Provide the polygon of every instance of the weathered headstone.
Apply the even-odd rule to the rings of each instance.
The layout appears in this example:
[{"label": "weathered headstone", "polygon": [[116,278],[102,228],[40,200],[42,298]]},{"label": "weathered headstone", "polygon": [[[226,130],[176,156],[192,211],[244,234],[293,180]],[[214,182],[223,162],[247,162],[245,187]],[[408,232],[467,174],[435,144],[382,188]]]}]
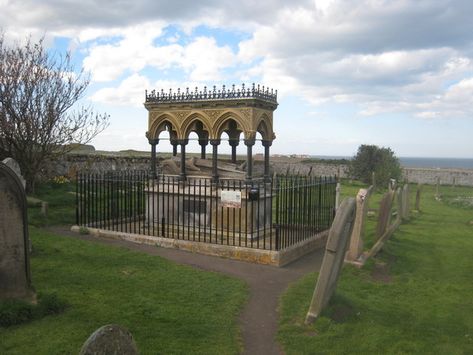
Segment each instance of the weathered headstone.
[{"label": "weathered headstone", "polygon": [[344,258],[351,233],[353,227],[356,204],[354,198],[345,198],[342,202],[336,214],[330,230],[323,260],[320,272],[306,319],[307,324],[311,323],[317,319],[328,303],[335,290],[339,275],[343,265]]},{"label": "weathered headstone", "polygon": [[126,328],[112,324],[103,326],[98,329],[86,340],[81,349],[79,355],[96,355],[103,354],[126,355],[133,355],[138,354],[138,350],[131,334]]},{"label": "weathered headstone", "polygon": [[392,202],[393,200],[393,192],[389,191],[383,195],[381,200],[378,215],[378,220],[376,228],[375,237],[375,241],[382,237],[386,230],[390,222]]},{"label": "weathered headstone", "polygon": [[403,196],[402,197],[403,208],[402,209],[403,212],[402,217],[403,219],[408,220],[409,218],[409,211],[410,213],[409,204],[409,185],[407,184],[405,184],[402,191]]},{"label": "weathered headstone", "polygon": [[24,189],[26,186],[26,182],[23,176],[22,176],[20,167],[17,161],[12,158],[8,157],[10,158],[5,158],[2,162],[15,172],[21,182],[21,183]]},{"label": "weathered headstone", "polygon": [[[384,231],[377,239],[373,246],[368,252],[364,254],[364,261],[368,260],[368,259],[373,257],[382,249],[384,245],[387,241],[393,234],[402,222],[402,217],[404,205],[403,202],[403,195],[402,190],[399,186],[395,194],[397,203],[397,217],[395,222],[390,224],[388,222]],[[391,194],[389,201],[391,201],[391,207],[393,199],[392,197],[394,193],[390,190],[387,194]],[[391,215],[391,208],[389,210],[389,215]],[[384,212],[380,212],[380,218]],[[381,203],[383,206],[383,201]],[[388,204],[388,202],[385,203]]]},{"label": "weathered headstone", "polygon": [[346,259],[350,261],[354,261],[358,260],[361,255],[363,251],[363,242],[365,223],[366,218],[368,210],[369,200],[374,186],[371,186],[367,189],[360,189],[356,197],[356,215],[354,224],[349,243],[349,248],[346,257]]},{"label": "weathered headstone", "polygon": [[402,222],[403,210],[403,196],[401,187],[398,187],[396,191],[396,204],[397,214],[395,223],[398,225]]},{"label": "weathered headstone", "polygon": [[41,214],[45,217],[49,216],[48,215],[48,202],[42,201],[41,204]]},{"label": "weathered headstone", "polygon": [[421,197],[422,185],[418,183],[416,193],[415,206],[415,210],[419,211],[420,213],[420,203]]},{"label": "weathered headstone", "polygon": [[438,200],[440,199],[440,188],[439,190],[440,184],[440,177],[437,177],[436,182],[436,188],[435,199]]},{"label": "weathered headstone", "polygon": [[393,179],[391,178],[388,185],[388,190],[392,192],[395,192],[396,191],[397,183],[396,179]]},{"label": "weathered headstone", "polygon": [[29,254],[29,250],[28,246],[29,242],[27,218],[27,208],[25,191],[22,182],[14,171],[4,163],[0,163],[0,299],[17,298],[33,301],[35,300],[35,295],[31,284]]},{"label": "weathered headstone", "polygon": [[340,203],[340,199],[341,187],[340,183],[337,183],[336,188],[335,206],[335,209],[338,209]]}]

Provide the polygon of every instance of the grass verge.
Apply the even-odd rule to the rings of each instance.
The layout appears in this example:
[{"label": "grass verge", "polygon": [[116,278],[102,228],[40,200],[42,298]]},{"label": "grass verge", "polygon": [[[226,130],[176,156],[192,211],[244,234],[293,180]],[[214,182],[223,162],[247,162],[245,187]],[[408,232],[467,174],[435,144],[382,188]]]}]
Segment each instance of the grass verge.
[{"label": "grass verge", "polygon": [[75,206],[76,202],[75,187],[75,183],[68,182],[62,183],[57,183],[51,180],[50,182],[38,185],[35,193],[32,197],[38,200],[48,202],[48,209],[47,216],[44,216],[41,212],[41,203],[28,203],[28,216],[29,224],[39,227],[51,225],[71,225],[75,223]]},{"label": "grass verge", "polygon": [[133,252],[120,248],[105,246],[54,235],[39,229],[32,227],[29,232],[33,242],[33,253],[31,261],[33,284],[36,289],[48,294],[55,294],[69,305],[64,312],[23,324],[0,328],[0,354],[71,354],[78,353],[83,343],[93,331],[105,324],[117,323],[131,330],[141,354],[237,354],[241,349],[237,324],[237,316],[247,296],[247,288],[243,282],[224,276],[174,264],[161,258]]},{"label": "grass verge", "polygon": [[[455,354],[473,354],[473,348],[473,235],[473,208],[467,205],[455,203],[457,195],[467,199],[473,197],[473,188],[442,187],[443,201],[436,201],[434,187],[424,186],[421,206],[422,212],[412,216],[409,223],[403,224],[376,259],[372,260],[361,270],[348,266],[343,269],[335,295],[325,313],[314,325],[304,326],[304,319],[309,306],[317,274],[308,275],[289,288],[280,301],[280,321],[278,338],[287,354],[342,354],[357,353],[418,354],[422,353]],[[380,265],[390,274],[388,278],[373,277]],[[415,195],[415,188],[411,186],[411,200]]]}]

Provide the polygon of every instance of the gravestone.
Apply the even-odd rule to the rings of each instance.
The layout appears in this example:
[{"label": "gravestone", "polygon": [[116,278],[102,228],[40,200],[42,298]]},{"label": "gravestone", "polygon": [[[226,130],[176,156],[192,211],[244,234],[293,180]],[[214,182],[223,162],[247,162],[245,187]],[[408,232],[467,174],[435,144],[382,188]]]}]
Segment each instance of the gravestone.
[{"label": "gravestone", "polygon": [[403,211],[402,218],[406,220],[410,219],[409,218],[409,185],[407,184],[405,184],[402,191],[402,201],[403,205],[402,210]]},{"label": "gravestone", "polygon": [[19,165],[17,161],[12,158],[8,157],[10,158],[5,158],[2,162],[15,172],[21,182],[21,183],[24,189],[26,186],[26,182],[21,173],[21,170]]},{"label": "gravestone", "polygon": [[86,340],[81,349],[79,355],[94,355],[103,354],[126,355],[134,355],[138,354],[138,350],[131,334],[126,328],[112,324],[103,326],[98,329]]},{"label": "gravestone", "polygon": [[396,222],[395,220],[396,225],[400,225],[402,221],[403,209],[403,196],[401,187],[398,187],[396,191],[396,207],[397,211]]},{"label": "gravestone", "polygon": [[336,192],[335,205],[335,209],[338,209],[340,202],[341,185],[340,183],[337,183],[336,188]]},{"label": "gravestone", "polygon": [[420,184],[418,184],[416,192],[415,209],[420,212],[420,205],[421,195],[422,185]]},{"label": "gravestone", "polygon": [[345,198],[342,202],[337,212],[331,227],[328,238],[324,256],[321,268],[310,306],[306,318],[306,324],[309,324],[316,320],[328,303],[335,290],[339,275],[342,268],[349,239],[353,228],[356,204],[354,198]]},{"label": "gravestone", "polygon": [[35,301],[35,294],[31,285],[29,254],[29,243],[27,217],[27,208],[25,191],[22,182],[17,175],[15,171],[2,162],[0,164],[0,299],[19,298],[31,301]]},{"label": "gravestone", "polygon": [[436,200],[440,200],[440,177],[437,177],[436,182],[436,189],[435,198]]},{"label": "gravestone", "polygon": [[378,220],[376,228],[375,237],[375,242],[385,233],[390,221],[391,214],[391,210],[394,192],[388,191],[383,196],[381,200],[378,215]]},{"label": "gravestone", "polygon": [[346,257],[347,261],[354,261],[358,260],[361,255],[363,251],[363,241],[365,225],[365,222],[368,210],[369,200],[374,186],[371,186],[367,189],[360,189],[356,197],[356,215],[354,224],[349,243],[349,248]]}]

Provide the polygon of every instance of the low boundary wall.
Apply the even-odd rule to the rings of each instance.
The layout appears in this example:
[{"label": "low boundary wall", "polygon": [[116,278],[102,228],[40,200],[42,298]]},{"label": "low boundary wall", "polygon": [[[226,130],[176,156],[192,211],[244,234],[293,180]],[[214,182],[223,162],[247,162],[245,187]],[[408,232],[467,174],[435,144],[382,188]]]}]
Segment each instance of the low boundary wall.
[{"label": "low boundary wall", "polygon": [[[67,154],[64,158],[50,166],[49,170],[51,175],[56,176],[60,175],[73,177],[77,171],[88,171],[96,173],[112,170],[141,170],[149,168],[150,158],[141,156],[130,157],[122,156],[107,155],[96,153],[91,153],[87,154]],[[411,183],[431,184],[432,185],[436,184],[438,178],[443,185],[473,186],[473,169],[447,169],[419,168],[403,167],[403,176]],[[349,178],[347,165],[341,164],[289,162],[285,162],[271,161],[273,172],[280,174],[284,174],[289,171],[292,174],[308,174],[311,170],[311,174],[315,176],[337,176],[341,178]]]},{"label": "low boundary wall", "polygon": [[[325,247],[328,235],[328,230],[321,232],[306,240],[280,251],[264,250],[234,246],[221,245],[166,238],[128,233],[111,231],[93,228],[87,228],[88,233],[99,238],[103,238],[123,240],[141,244],[155,245],[156,247],[173,248],[206,255],[216,256],[243,261],[280,267],[284,266],[311,252]],[[72,226],[71,231],[80,233],[82,229],[78,226]]]}]

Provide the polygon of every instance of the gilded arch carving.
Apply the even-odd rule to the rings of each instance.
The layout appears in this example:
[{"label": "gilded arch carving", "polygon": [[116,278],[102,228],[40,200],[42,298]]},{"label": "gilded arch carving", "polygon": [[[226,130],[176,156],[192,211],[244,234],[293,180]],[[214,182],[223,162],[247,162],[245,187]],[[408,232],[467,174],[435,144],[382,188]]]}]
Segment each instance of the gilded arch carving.
[{"label": "gilded arch carving", "polygon": [[214,123],[213,128],[212,138],[219,139],[222,133],[228,128],[226,125],[233,120],[236,124],[236,128],[238,131],[245,132],[251,130],[251,126],[247,122],[246,120],[242,118],[239,114],[233,111],[227,111],[221,115]]},{"label": "gilded arch carving", "polygon": [[264,141],[265,140],[271,140],[271,142],[274,138],[274,134],[272,124],[272,119],[265,113],[263,113],[256,122],[256,131],[260,133]]},{"label": "gilded arch carving", "polygon": [[[207,132],[207,136],[211,135],[212,129],[211,120],[204,114],[205,110],[204,112],[194,112],[187,116],[181,124],[182,139],[187,139],[189,135],[194,130],[200,137],[202,132],[203,133]],[[201,128],[196,126],[199,122],[203,125]]]},{"label": "gilded arch carving", "polygon": [[171,138],[175,137],[176,138],[180,137],[179,127],[175,120],[172,116],[166,114],[160,116],[154,120],[151,124],[149,131],[149,138],[159,138],[160,133],[166,130],[168,130]]}]

